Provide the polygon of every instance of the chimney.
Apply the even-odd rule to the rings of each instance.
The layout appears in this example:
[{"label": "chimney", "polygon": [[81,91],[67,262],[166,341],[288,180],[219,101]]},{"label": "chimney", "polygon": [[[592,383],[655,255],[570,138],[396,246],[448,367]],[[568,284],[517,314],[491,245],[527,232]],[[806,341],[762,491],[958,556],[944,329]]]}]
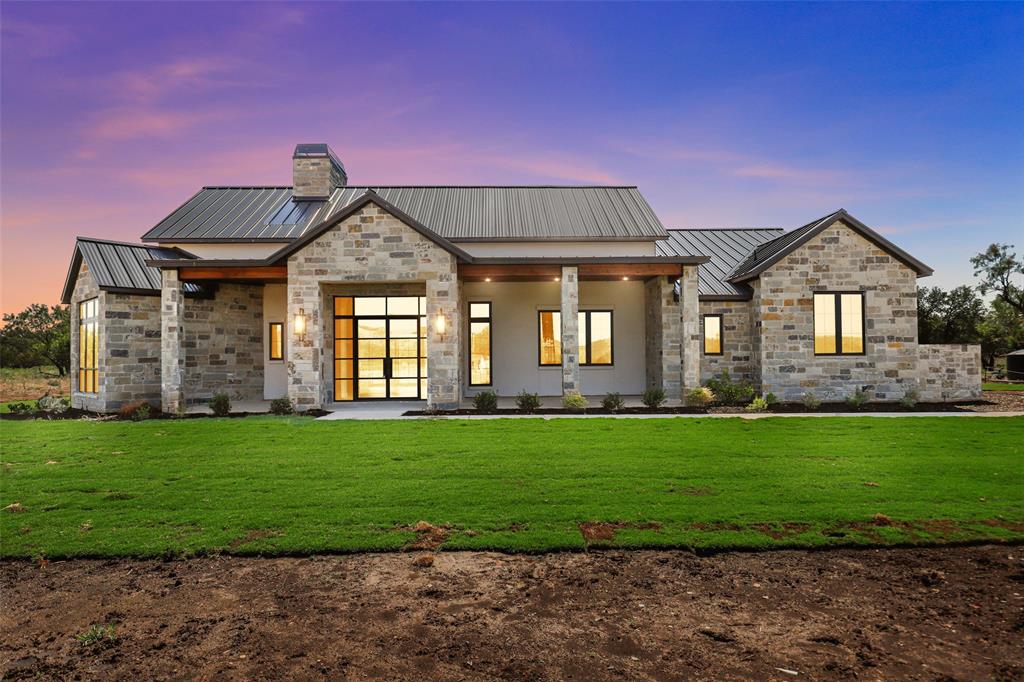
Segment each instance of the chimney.
[{"label": "chimney", "polygon": [[293,197],[297,200],[323,200],[329,198],[334,189],[347,185],[347,177],[344,167],[338,158],[326,143],[317,143],[313,144],[297,144],[293,156]]}]

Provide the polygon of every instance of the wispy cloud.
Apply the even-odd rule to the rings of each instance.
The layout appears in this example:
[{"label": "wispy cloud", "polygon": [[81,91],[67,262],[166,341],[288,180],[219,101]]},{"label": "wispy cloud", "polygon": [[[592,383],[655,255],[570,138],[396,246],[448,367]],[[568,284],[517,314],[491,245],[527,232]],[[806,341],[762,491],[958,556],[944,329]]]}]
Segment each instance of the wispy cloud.
[{"label": "wispy cloud", "polygon": [[35,59],[57,57],[76,43],[76,32],[70,27],[55,23],[20,20],[5,16],[0,27],[0,31],[6,44],[4,50],[9,55],[24,55]]}]

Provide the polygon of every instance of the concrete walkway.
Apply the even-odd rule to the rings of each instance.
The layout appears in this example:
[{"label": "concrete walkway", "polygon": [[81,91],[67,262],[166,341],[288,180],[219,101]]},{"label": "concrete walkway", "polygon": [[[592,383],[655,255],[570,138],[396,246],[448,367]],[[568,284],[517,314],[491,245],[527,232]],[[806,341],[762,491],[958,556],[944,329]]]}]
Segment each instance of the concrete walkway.
[{"label": "concrete walkway", "polygon": [[426,408],[426,401],[382,401],[378,402],[366,402],[336,403],[323,407],[331,413],[318,418],[318,420],[385,420],[402,418],[403,413],[410,410],[422,410]]}]

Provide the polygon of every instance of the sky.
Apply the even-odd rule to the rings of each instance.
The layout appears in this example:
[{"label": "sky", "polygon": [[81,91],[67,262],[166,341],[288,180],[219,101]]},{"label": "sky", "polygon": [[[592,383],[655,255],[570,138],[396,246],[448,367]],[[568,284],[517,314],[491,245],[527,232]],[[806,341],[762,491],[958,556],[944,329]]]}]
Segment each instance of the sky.
[{"label": "sky", "polygon": [[969,257],[993,242],[1014,243],[1024,253],[1024,4],[769,4],[240,3],[25,3],[3,0],[0,9],[0,301],[3,313],[58,300],[77,235],[134,241],[204,185],[290,185],[292,149],[297,142],[328,142],[345,163],[351,184],[636,184],[667,227],[797,226],[842,207],[937,270],[923,285],[948,287],[973,281]]}]

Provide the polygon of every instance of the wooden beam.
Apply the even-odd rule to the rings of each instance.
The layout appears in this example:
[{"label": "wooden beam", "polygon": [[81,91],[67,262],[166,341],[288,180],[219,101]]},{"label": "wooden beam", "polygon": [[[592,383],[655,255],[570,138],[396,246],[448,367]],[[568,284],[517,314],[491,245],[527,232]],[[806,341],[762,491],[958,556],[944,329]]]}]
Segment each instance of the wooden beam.
[{"label": "wooden beam", "polygon": [[610,264],[582,264],[577,267],[580,279],[619,279],[623,277],[638,278],[645,278],[664,275],[672,275],[679,276],[682,271],[682,266],[674,263],[614,263]]},{"label": "wooden beam", "polygon": [[[459,278],[468,281],[552,281],[561,275],[561,265],[521,264],[459,264]],[[620,280],[624,278],[643,280],[657,276],[680,276],[683,267],[677,263],[592,263],[577,265],[580,280]]]},{"label": "wooden beam", "polygon": [[184,281],[247,281],[280,282],[287,281],[287,266],[244,266],[242,267],[188,267],[179,269],[179,280]]},{"label": "wooden beam", "polygon": [[561,275],[561,265],[515,264],[500,265],[478,264],[460,264],[458,268],[459,278],[470,281],[481,281],[488,279],[495,281],[523,281],[552,280]]}]

